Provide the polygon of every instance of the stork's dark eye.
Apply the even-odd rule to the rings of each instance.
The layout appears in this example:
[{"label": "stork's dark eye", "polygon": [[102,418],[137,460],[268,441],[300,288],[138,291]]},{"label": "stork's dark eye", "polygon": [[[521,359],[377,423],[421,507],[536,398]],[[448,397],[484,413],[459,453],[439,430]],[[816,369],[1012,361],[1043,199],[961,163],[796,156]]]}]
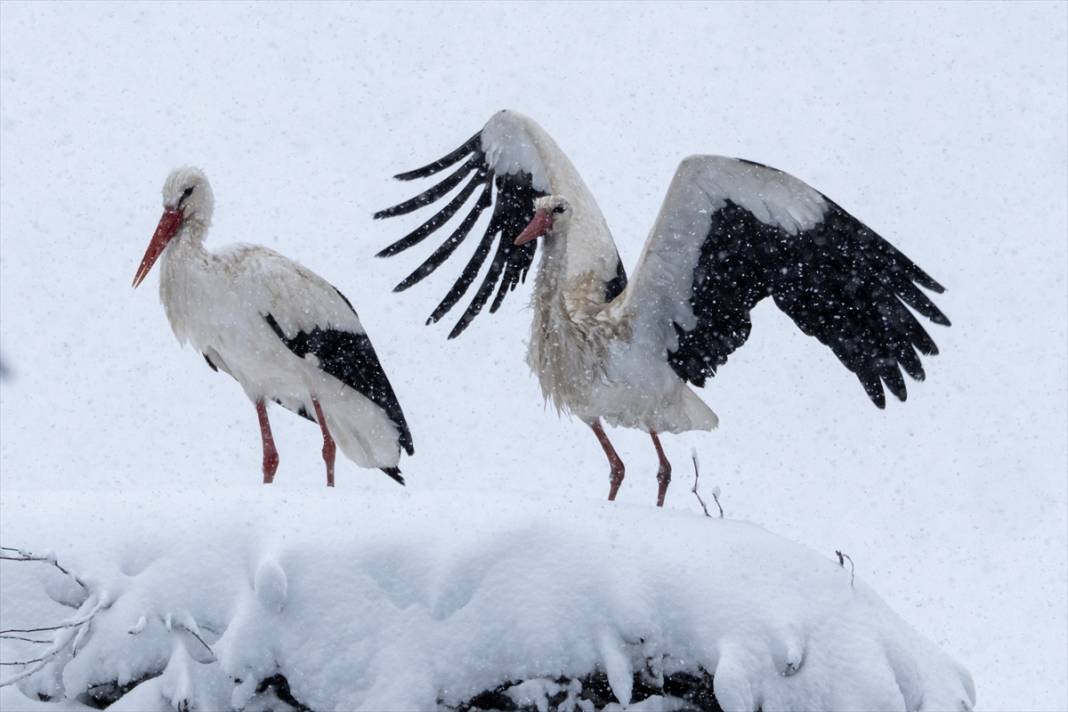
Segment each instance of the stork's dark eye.
[{"label": "stork's dark eye", "polygon": [[195,186],[190,186],[184,190],[180,198],[178,203],[179,207],[183,204],[186,199],[191,195],[194,190]]},{"label": "stork's dark eye", "polygon": [[565,207],[561,205],[557,205],[557,206],[553,208],[552,212],[555,214],[561,214],[565,212]]}]

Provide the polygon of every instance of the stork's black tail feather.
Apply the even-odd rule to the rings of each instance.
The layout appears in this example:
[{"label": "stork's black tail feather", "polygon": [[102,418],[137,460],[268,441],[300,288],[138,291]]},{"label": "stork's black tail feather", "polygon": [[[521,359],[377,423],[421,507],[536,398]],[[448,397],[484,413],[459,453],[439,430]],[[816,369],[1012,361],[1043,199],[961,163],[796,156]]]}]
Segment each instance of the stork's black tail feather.
[{"label": "stork's black tail feather", "polygon": [[391,478],[400,484],[400,485],[405,486],[405,481],[401,474],[401,470],[397,467],[391,467],[387,468],[379,468]]}]

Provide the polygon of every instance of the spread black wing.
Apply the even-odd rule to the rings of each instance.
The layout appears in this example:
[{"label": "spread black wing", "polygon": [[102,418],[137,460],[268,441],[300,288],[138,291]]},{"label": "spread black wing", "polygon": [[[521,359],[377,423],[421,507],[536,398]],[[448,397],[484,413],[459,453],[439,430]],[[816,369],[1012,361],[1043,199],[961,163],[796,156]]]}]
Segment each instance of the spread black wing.
[{"label": "spread black wing", "polygon": [[[685,289],[688,309],[681,313],[661,296],[661,326],[671,323],[666,339],[668,362],[680,377],[700,387],[750,335],[750,310],[767,295],[806,333],[828,346],[845,366],[856,375],[872,401],[880,408],[885,406],[884,386],[901,401],[908,396],[901,370],[920,381],[925,374],[918,354],[937,355],[938,347],[909,307],[935,323],[948,326],[950,321],[918,287],[941,293],[944,288],[892,245],[833,202],[795,178],[774,169],[736,159],[694,157],[680,167],[650,241],[650,250],[691,277]],[[656,268],[655,260],[640,266],[638,270]]]},{"label": "spread black wing", "polygon": [[512,242],[533,217],[535,199],[546,194],[534,188],[531,173],[520,168],[498,174],[492,168],[483,149],[481,131],[449,154],[420,168],[397,175],[397,179],[407,181],[431,176],[458,164],[457,168],[439,183],[409,200],[374,214],[376,219],[405,215],[442,199],[463,182],[463,187],[431,217],[402,238],[379,252],[378,257],[392,256],[419,244],[438,230],[465,207],[473,194],[479,193],[459,224],[422,264],[396,286],[394,291],[403,291],[431,274],[452,255],[469,234],[483,212],[492,207],[491,216],[483,234],[460,276],[429,318],[427,324],[437,322],[456,305],[476,279],[496,241],[496,248],[488,270],[470,303],[449,334],[450,339],[459,336],[482,310],[497,288],[489,312],[497,311],[507,294],[525,279],[534,258],[536,241],[517,247]]}]

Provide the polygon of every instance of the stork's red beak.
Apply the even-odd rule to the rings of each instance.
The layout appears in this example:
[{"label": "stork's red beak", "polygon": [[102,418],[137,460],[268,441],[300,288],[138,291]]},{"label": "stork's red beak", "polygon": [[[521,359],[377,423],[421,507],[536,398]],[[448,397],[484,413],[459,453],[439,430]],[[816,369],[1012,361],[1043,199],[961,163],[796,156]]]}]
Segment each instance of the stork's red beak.
[{"label": "stork's red beak", "polygon": [[542,236],[551,230],[553,223],[551,213],[547,210],[539,210],[523,231],[518,235],[514,241],[514,245],[519,246],[525,244]]},{"label": "stork's red beak", "polygon": [[179,210],[171,209],[166,209],[163,214],[141,262],[133,281],[133,287],[137,288],[151,270],[152,267],[182,224],[183,216]]}]

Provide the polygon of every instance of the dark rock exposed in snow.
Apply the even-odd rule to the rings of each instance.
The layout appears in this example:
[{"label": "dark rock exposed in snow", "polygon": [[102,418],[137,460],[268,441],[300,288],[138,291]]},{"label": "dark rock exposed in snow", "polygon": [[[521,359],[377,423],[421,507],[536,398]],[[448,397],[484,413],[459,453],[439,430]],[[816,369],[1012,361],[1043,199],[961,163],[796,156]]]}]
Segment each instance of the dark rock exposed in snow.
[{"label": "dark rock exposed in snow", "polygon": [[[619,703],[613,692],[606,673],[597,671],[580,678],[536,678],[524,681],[510,681],[491,690],[486,690],[455,706],[441,705],[438,709],[449,712],[586,712],[604,709],[610,705]],[[655,708],[683,712],[723,712],[713,692],[713,678],[706,670],[698,669],[695,673],[679,672],[664,676],[660,681],[653,679],[645,672],[634,674],[631,704],[654,700],[662,703]]]}]

